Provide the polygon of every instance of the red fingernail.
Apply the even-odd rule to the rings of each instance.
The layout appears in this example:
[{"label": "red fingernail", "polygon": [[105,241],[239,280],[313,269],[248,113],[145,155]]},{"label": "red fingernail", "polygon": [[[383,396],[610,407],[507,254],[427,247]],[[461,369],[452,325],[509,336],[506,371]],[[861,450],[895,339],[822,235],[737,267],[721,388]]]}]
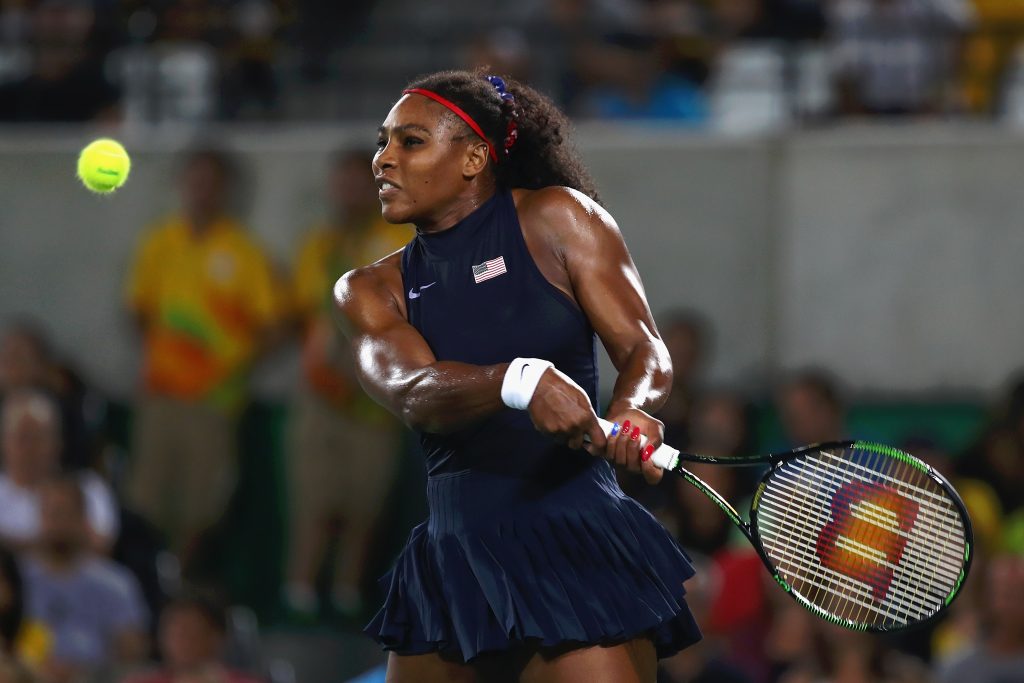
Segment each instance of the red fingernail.
[{"label": "red fingernail", "polygon": [[625,420],[622,425],[620,431],[620,433],[624,434],[628,434],[629,432],[630,424],[631,424],[629,420]]},{"label": "red fingernail", "polygon": [[636,425],[630,435],[630,439],[635,441],[639,438],[640,432],[640,427]]},{"label": "red fingernail", "polygon": [[653,444],[649,444],[645,446],[641,454],[641,458],[644,463],[649,460],[654,450]]}]

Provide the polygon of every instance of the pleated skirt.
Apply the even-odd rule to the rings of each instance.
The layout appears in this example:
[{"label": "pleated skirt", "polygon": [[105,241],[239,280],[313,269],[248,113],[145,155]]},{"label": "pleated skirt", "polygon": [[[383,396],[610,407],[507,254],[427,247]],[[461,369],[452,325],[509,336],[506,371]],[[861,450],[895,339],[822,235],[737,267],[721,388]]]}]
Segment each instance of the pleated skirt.
[{"label": "pleated skirt", "polygon": [[391,570],[381,580],[387,595],[383,606],[364,630],[387,650],[406,655],[440,652],[466,662],[481,654],[503,651],[522,646],[608,645],[641,637],[652,639],[659,657],[667,657],[700,640],[701,634],[685,602],[684,582],[695,573],[686,555],[660,523],[618,488],[609,464],[595,459],[575,476],[543,490],[507,477],[468,471],[428,478],[429,519],[412,530],[410,538]]}]

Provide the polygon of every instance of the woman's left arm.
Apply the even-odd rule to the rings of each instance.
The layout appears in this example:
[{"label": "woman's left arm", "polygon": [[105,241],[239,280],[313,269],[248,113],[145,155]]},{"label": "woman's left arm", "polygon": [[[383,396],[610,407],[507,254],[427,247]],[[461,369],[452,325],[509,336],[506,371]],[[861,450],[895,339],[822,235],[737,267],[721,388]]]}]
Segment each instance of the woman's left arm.
[{"label": "woman's left arm", "polygon": [[606,449],[596,453],[632,471],[642,471],[649,482],[654,483],[661,479],[661,470],[649,462],[642,461],[639,435],[645,435],[652,450],[662,444],[664,424],[650,415],[664,404],[668,397],[672,379],[671,358],[658,332],[645,295],[641,280],[616,223],[609,213],[584,194],[563,188],[548,188],[536,192],[532,199],[548,241],[564,264],[574,296],[602,341],[618,373],[606,418],[623,426],[619,435],[609,439]]}]

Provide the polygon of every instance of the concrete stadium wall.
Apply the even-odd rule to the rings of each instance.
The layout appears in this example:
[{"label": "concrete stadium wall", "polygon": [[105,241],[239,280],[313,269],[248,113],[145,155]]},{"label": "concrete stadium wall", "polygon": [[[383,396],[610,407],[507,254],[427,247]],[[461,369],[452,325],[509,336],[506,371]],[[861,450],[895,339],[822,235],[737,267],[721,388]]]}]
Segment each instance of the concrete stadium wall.
[{"label": "concrete stadium wall", "polygon": [[[988,391],[1024,364],[1024,225],[1023,139],[1001,130],[969,128],[845,128],[766,138],[723,139],[638,127],[583,127],[578,142],[633,253],[655,312],[682,305],[704,311],[716,326],[715,378],[758,390],[779,371],[809,364],[825,364],[855,389],[874,392]],[[130,184],[111,197],[96,198],[78,186],[73,174],[75,153],[97,130],[21,131],[0,131],[0,319],[26,311],[51,326],[58,348],[81,365],[91,381],[122,398],[134,387],[138,358],[137,341],[119,307],[122,280],[129,257],[143,227],[175,205],[174,153],[189,140],[185,133],[120,132],[134,159]],[[253,230],[283,263],[289,263],[302,232],[322,210],[321,188],[327,153],[341,144],[364,144],[373,139],[375,124],[342,128],[291,128],[216,132],[243,156],[247,170],[241,206]],[[262,372],[257,386],[267,395],[287,392],[295,375],[295,355],[286,353]]]}]

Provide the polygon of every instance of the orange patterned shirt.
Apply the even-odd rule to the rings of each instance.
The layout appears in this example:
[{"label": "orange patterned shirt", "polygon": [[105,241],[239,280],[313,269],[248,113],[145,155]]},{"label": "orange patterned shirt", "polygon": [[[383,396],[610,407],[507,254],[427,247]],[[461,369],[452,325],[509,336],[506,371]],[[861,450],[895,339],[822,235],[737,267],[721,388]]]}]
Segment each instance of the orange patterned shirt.
[{"label": "orange patterned shirt", "polygon": [[192,401],[203,401],[230,412],[240,408],[245,396],[245,381],[262,333],[285,316],[285,302],[269,261],[255,241],[234,218],[219,218],[203,235],[196,235],[181,216],[170,216],[147,235],[140,246],[128,278],[126,293],[128,306],[146,319],[144,385],[147,392]]}]

